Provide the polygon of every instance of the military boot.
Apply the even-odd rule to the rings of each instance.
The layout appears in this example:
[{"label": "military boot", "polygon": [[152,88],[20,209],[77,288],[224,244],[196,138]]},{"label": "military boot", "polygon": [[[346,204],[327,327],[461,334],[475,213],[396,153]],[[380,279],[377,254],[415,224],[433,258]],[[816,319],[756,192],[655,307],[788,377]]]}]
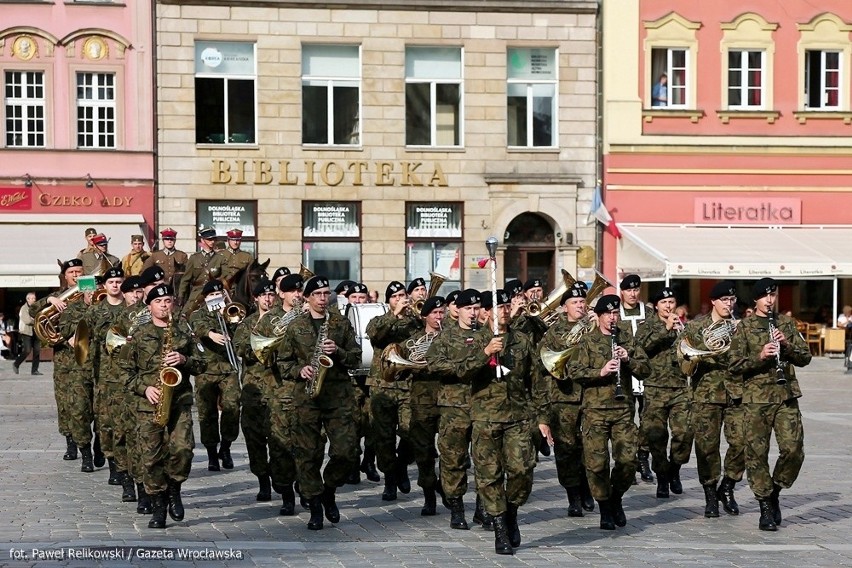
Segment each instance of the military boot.
[{"label": "military boot", "polygon": [[626,526],[627,520],[622,504],[622,494],[613,491],[609,500],[610,510],[614,524],[618,527],[622,527]]},{"label": "military boot", "polygon": [[383,501],[395,501],[397,498],[397,485],[394,472],[389,472],[385,474],[385,484],[383,492],[381,497]]},{"label": "military boot", "polygon": [[778,484],[773,484],[773,491],[770,496],[769,501],[772,507],[773,513],[773,520],[776,526],[780,526],[782,523],[782,517],[780,507],[779,495],[782,488]]},{"label": "military boot", "polygon": [[495,553],[503,555],[513,555],[514,552],[507,533],[506,513],[493,517],[494,532],[495,534]]},{"label": "military boot", "polygon": [[222,468],[229,470],[234,468],[234,463],[230,453],[231,442],[222,441],[220,445],[220,449],[218,455],[219,459],[221,459]]},{"label": "military boot", "polygon": [[447,500],[450,506],[451,515],[450,526],[452,529],[465,530],[470,530],[465,518],[465,510],[463,501],[461,497],[448,497]]},{"label": "military boot", "polygon": [[78,457],[78,450],[77,446],[70,435],[66,435],[66,451],[63,456],[63,460],[68,461],[76,460]]},{"label": "military boot", "polygon": [[292,484],[286,484],[283,488],[282,486],[280,493],[282,497],[282,505],[279,511],[279,515],[284,516],[293,516],[295,513],[295,493]]},{"label": "military boot", "polygon": [[135,482],[128,472],[122,472],[122,502],[136,502],[137,500]]},{"label": "military boot", "polygon": [[101,447],[99,434],[98,436],[97,432],[94,437],[93,444],[93,465],[99,468],[104,466],[106,462],[106,459]]},{"label": "military boot", "polygon": [[474,514],[472,518],[474,522],[481,525],[484,530],[493,530],[493,517],[482,509],[481,501],[478,495],[477,495]]},{"label": "military boot", "polygon": [[148,523],[148,528],[156,528],[161,529],[166,527],[166,498],[165,493],[162,492],[155,494],[151,497],[153,509],[152,517]]},{"label": "military boot", "polygon": [[346,478],[345,483],[351,485],[355,485],[360,484],[361,480],[360,473],[361,473],[358,465],[355,465]]},{"label": "military boot", "polygon": [[142,483],[137,483],[136,487],[138,495],[137,508],[137,514],[152,514],[153,510],[151,498],[146,492]]},{"label": "military boot", "polygon": [[598,501],[598,505],[600,513],[600,529],[613,531],[616,528],[614,522],[610,509],[609,502],[605,500]]},{"label": "military boot", "polygon": [[395,469],[395,476],[397,487],[402,494],[408,494],[411,490],[411,486],[407,466],[404,461],[399,463]]},{"label": "military boot", "polygon": [[325,486],[322,496],[322,502],[325,512],[325,516],[328,521],[334,524],[338,523],[340,520],[340,514],[338,506],[337,506],[335,497],[336,489],[332,487]]},{"label": "military boot", "polygon": [[208,459],[208,471],[220,471],[220,467],[217,449],[216,445],[209,445],[205,446],[207,451]]},{"label": "military boot", "polygon": [[728,477],[724,477],[719,486],[716,496],[717,500],[722,502],[723,509],[729,514],[734,515],[739,515],[739,508],[734,496],[734,488],[736,484],[736,481]]},{"label": "military boot", "polygon": [[774,513],[772,505],[768,499],[762,500],[758,500],[760,510],[759,529],[765,531],[777,531],[777,526],[774,520]]},{"label": "military boot", "polygon": [[110,474],[108,480],[108,484],[116,486],[122,485],[122,481],[121,476],[117,469],[116,463],[114,458],[108,458],[107,462],[109,467]]},{"label": "military boot", "polygon": [[266,502],[271,501],[271,492],[272,492],[270,479],[268,475],[258,475],[259,491],[256,496],[256,501],[261,502]]},{"label": "military boot", "polygon": [[80,451],[82,460],[81,465],[81,472],[89,473],[94,471],[93,459],[92,450],[90,444],[86,444],[81,446],[80,447]]},{"label": "military boot", "polygon": [[169,480],[167,493],[168,497],[168,513],[171,518],[176,521],[182,521],[184,518],[184,508],[181,497],[181,484],[172,480]]},{"label": "military boot", "polygon": [[435,516],[437,512],[436,508],[437,498],[435,489],[431,488],[424,488],[424,505],[421,511],[421,516]]},{"label": "military boot", "polygon": [[656,498],[667,499],[670,497],[668,480],[665,474],[661,473],[658,473],[657,478],[657,483]]},{"label": "military boot", "polygon": [[509,540],[513,548],[519,547],[521,543],[521,536],[518,524],[518,506],[510,503],[507,506],[507,511],[505,515]]},{"label": "military boot", "polygon": [[705,497],[705,509],[704,514],[705,518],[719,518],[719,513],[717,496],[717,487],[715,482],[703,486]]},{"label": "military boot", "polygon": [[306,527],[310,530],[319,530],[323,529],[323,512],[322,495],[317,495],[310,498],[308,502],[310,513],[310,518]]},{"label": "military boot", "polygon": [[593,512],[595,507],[595,501],[591,494],[590,488],[588,484],[588,480],[584,472],[581,479],[580,491],[582,502],[582,508],[586,511]]},{"label": "military boot", "polygon": [[676,464],[670,461],[668,467],[667,475],[671,492],[677,495],[683,494],[683,487],[680,478],[680,472],[681,466],[680,464]]},{"label": "military boot", "polygon": [[373,482],[379,482],[381,478],[375,466],[375,455],[373,451],[369,449],[365,449],[360,466],[360,471],[366,474],[367,479]]},{"label": "military boot", "polygon": [[649,452],[646,450],[638,450],[638,465],[642,481],[649,483],[653,483],[655,479],[649,463]]},{"label": "military boot", "polygon": [[578,487],[567,487],[566,491],[569,503],[568,510],[568,517],[584,517],[581,501],[580,490]]},{"label": "military boot", "polygon": [[552,452],[552,448],[548,442],[546,437],[542,436],[539,444],[538,451],[543,456],[547,457],[551,456]]}]

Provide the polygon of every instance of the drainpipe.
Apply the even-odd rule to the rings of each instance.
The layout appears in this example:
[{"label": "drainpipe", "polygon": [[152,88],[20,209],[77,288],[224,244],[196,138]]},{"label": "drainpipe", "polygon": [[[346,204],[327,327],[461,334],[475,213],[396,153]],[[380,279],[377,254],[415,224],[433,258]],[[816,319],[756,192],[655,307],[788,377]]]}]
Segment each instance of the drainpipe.
[{"label": "drainpipe", "polygon": [[[595,185],[600,184],[603,199],[603,132],[604,122],[603,111],[604,107],[603,88],[603,71],[602,67],[603,57],[603,11],[602,0],[598,0],[596,23],[596,42],[595,61],[597,86],[596,103],[596,132],[595,136],[596,156],[596,166]],[[603,226],[595,220],[595,230],[596,268],[601,271],[603,264]],[[619,276],[616,271],[615,277]]]},{"label": "drainpipe", "polygon": [[158,48],[157,37],[157,6],[158,0],[149,0],[151,7],[151,45],[152,83],[153,87],[151,103],[152,107],[152,142],[153,146],[152,151],[153,177],[153,201],[154,205],[153,216],[154,226],[149,229],[151,241],[152,244],[158,233],[159,227],[159,180],[158,175],[159,171],[158,134],[158,111],[157,107],[158,93],[158,72],[157,67],[158,63],[157,52]]}]

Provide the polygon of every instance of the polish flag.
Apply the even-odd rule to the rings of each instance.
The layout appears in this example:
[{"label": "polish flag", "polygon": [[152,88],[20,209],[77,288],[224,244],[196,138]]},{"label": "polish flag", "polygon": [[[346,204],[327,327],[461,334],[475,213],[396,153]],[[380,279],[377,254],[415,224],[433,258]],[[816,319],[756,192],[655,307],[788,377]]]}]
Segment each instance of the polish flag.
[{"label": "polish flag", "polygon": [[589,215],[588,223],[593,218],[603,224],[607,232],[617,239],[621,238],[621,234],[616,222],[611,213],[603,203],[601,191],[601,186],[597,184],[595,191]]}]

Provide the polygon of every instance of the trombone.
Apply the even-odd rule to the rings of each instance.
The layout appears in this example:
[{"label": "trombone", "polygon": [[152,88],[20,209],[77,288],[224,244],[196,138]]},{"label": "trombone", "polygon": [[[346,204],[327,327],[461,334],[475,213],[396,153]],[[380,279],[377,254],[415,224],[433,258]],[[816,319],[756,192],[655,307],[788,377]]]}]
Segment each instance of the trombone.
[{"label": "trombone", "polygon": [[[245,308],[240,304],[230,301],[230,296],[227,294],[220,298],[211,298],[211,301],[207,301],[207,306],[208,310],[215,313],[221,334],[226,338],[224,344],[229,362],[238,375],[241,375],[241,365],[238,357],[236,354],[227,326],[228,322],[233,323],[238,323],[242,320],[234,321],[229,317],[226,321],[227,310],[231,307],[235,305],[242,308],[244,313]],[[225,304],[225,297],[229,301]]]}]

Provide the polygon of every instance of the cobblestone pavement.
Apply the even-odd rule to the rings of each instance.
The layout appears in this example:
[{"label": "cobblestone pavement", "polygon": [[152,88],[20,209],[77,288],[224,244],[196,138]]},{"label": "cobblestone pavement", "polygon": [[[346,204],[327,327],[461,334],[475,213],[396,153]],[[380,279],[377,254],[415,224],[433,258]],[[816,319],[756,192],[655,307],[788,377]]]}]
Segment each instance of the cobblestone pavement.
[{"label": "cobblestone pavement", "polygon": [[[420,517],[422,498],[417,487],[392,504],[380,501],[381,485],[367,481],[340,489],[341,522],[316,533],[306,530],[307,512],[288,518],[277,516],[278,503],[256,503],[256,479],[250,474],[243,442],[234,445],[235,470],[208,473],[203,448],[196,452],[193,472],[185,487],[186,520],[159,531],[147,529],[148,518],[135,514],[135,505],[120,503],[120,487],[108,487],[106,468],[87,475],[79,471],[80,461],[63,462],[64,439],[57,433],[50,364],[42,364],[43,377],[12,373],[10,361],[0,361],[0,566],[120,566],[124,565],[279,566],[415,567],[432,565],[499,566],[765,566],[777,563],[796,566],[852,566],[852,482],[852,410],[852,375],[845,375],[841,359],[818,358],[801,373],[807,456],[801,476],[793,489],[782,493],[784,524],[776,533],[759,532],[757,506],[746,484],[737,485],[741,516],[703,519],[703,495],[697,481],[694,460],[683,468],[684,495],[657,501],[653,484],[633,487],[624,498],[628,527],[612,532],[599,531],[597,513],[578,519],[567,518],[565,494],[557,482],[553,457],[540,458],[530,502],[520,510],[523,544],[513,558],[494,555],[492,535],[477,527],[469,531],[450,530],[448,512],[442,509],[437,517]],[[171,555],[182,562],[155,559],[156,554]],[[64,554],[63,561],[47,560],[50,554]],[[110,552],[125,557],[97,560]],[[225,554],[224,560],[208,560],[213,554]],[[473,497],[467,496],[470,520]]]}]

